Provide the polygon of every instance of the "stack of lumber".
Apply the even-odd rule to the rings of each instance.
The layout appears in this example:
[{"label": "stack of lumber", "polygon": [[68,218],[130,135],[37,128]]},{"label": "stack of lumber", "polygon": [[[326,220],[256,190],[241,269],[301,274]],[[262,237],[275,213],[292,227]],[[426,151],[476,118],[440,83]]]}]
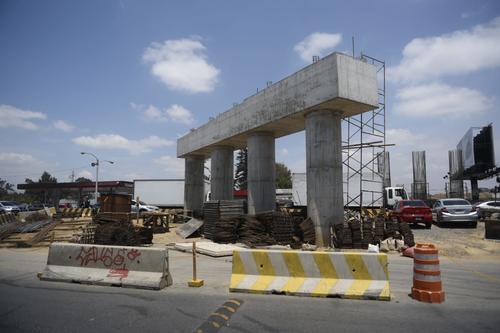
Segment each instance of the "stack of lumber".
[{"label": "stack of lumber", "polygon": [[[225,226],[223,221],[230,221],[229,224],[238,225],[239,218],[244,214],[244,202],[240,200],[221,200],[219,201],[209,201],[204,204],[203,213],[204,211],[204,234],[205,238],[213,240],[216,238],[220,239],[222,237],[217,235],[218,232],[223,232],[222,238],[225,242],[230,239],[236,239],[237,237],[236,229],[232,226]],[[226,235],[229,231],[234,231],[234,235]]]},{"label": "stack of lumber", "polygon": [[315,230],[313,222],[310,218],[307,218],[301,222],[299,226],[302,232],[303,238],[303,242],[306,243],[311,244],[315,244]]},{"label": "stack of lumber", "polygon": [[244,244],[250,247],[262,246],[271,245],[275,244],[275,240],[269,235],[270,231],[270,227],[268,224],[268,220],[264,219],[260,220],[255,216],[247,215],[240,226],[238,231],[239,235],[239,241]]}]

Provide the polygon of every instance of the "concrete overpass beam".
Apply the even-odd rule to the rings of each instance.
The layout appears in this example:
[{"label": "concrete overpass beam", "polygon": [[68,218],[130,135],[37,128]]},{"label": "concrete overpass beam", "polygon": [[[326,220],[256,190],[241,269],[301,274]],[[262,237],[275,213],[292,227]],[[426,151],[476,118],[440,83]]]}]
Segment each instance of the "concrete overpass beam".
[{"label": "concrete overpass beam", "polygon": [[233,147],[227,146],[216,146],[212,152],[211,157],[211,188],[212,200],[233,200],[233,178],[234,168]]},{"label": "concrete overpass beam", "polygon": [[270,132],[255,132],[250,135],[247,142],[248,148],[248,172],[247,176],[248,190],[248,213],[252,215],[268,211],[274,211],[276,203],[276,195],[275,184],[276,180],[275,173],[275,141],[274,134]]},{"label": "concrete overpass beam", "polygon": [[192,211],[194,216],[199,216],[202,211],[204,199],[204,157],[200,155],[190,155],[185,158],[185,170],[184,209],[186,211]]},{"label": "concrete overpass beam", "polygon": [[342,224],[344,219],[343,196],[342,163],[341,128],[341,112],[329,110],[319,110],[307,114],[305,120],[306,133],[307,197],[308,215],[312,220],[315,226],[316,236],[316,245],[323,247],[330,246],[331,231],[330,227],[334,224]]}]

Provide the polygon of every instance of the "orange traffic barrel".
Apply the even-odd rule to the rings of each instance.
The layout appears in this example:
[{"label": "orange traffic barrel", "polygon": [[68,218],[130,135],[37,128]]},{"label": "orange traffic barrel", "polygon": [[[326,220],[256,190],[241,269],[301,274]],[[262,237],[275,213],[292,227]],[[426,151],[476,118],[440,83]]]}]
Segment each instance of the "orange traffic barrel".
[{"label": "orange traffic barrel", "polygon": [[417,243],[414,249],[414,271],[412,293],[413,298],[419,301],[430,303],[442,303],[445,299],[445,294],[442,288],[441,278],[437,247],[433,244],[427,243]]}]

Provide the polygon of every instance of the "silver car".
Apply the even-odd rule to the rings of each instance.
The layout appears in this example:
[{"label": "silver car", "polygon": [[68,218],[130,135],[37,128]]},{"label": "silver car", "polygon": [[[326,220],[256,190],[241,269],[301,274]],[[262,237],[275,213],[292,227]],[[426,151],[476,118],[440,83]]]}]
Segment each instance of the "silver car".
[{"label": "silver car", "polygon": [[433,220],[439,225],[446,223],[463,223],[469,226],[473,227],[477,227],[478,214],[476,208],[471,205],[467,200],[458,198],[451,198],[449,199],[442,199],[437,201],[434,205],[432,211]]},{"label": "silver car", "polygon": [[20,212],[20,208],[17,205],[17,203],[10,201],[0,201],[0,206],[5,213],[8,213],[17,214]]}]

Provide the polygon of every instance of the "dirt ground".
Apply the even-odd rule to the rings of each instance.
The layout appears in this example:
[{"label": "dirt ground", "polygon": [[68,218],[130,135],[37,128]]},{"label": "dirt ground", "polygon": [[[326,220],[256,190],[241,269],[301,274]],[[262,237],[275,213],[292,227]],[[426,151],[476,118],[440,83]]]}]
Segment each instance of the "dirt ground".
[{"label": "dirt ground", "polygon": [[200,241],[204,240],[203,238],[199,237],[189,237],[188,239],[184,239],[176,234],[175,229],[181,225],[179,224],[170,224],[170,231],[166,233],[162,233],[154,234],[153,241],[153,247],[163,247],[166,245],[174,243],[191,242],[196,241]]},{"label": "dirt ground", "polygon": [[458,225],[454,225],[439,227],[434,224],[430,230],[422,227],[415,227],[412,229],[415,237],[415,242],[427,242],[436,244],[438,246],[440,255],[456,258],[465,258],[470,259],[474,258],[481,259],[500,259],[500,241],[488,240],[484,239],[485,231],[484,222],[478,222],[477,228],[469,228]]},{"label": "dirt ground", "polygon": [[[419,226],[412,228],[415,238],[415,242],[426,242],[438,245],[440,255],[455,258],[474,259],[500,259],[500,241],[488,240],[484,238],[485,231],[484,226],[484,222],[479,222],[476,228],[469,228],[458,225],[452,225],[441,227],[434,225],[430,230]],[[173,224],[168,233],[155,234],[153,240],[153,247],[163,247],[169,244],[183,242],[203,241],[204,239],[200,237],[192,237],[184,239],[175,233],[175,228],[181,225]]]}]

